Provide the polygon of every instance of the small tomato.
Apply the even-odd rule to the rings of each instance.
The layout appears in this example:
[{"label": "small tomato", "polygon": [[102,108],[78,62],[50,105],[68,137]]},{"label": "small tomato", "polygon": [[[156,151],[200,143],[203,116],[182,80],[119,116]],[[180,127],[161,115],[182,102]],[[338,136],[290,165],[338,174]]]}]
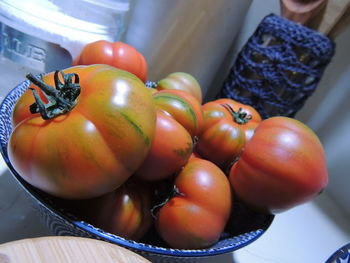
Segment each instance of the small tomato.
[{"label": "small tomato", "polygon": [[189,93],[185,91],[177,90],[163,90],[157,92],[153,94],[153,98],[156,108],[161,109],[167,112],[185,128],[189,132],[192,137],[199,135],[201,131],[203,119],[203,114],[201,106],[199,102]]},{"label": "small tomato", "polygon": [[173,248],[188,249],[199,249],[209,247],[219,240],[230,215],[232,204],[232,194],[230,184],[228,179],[219,167],[209,161],[198,158],[191,158],[175,179],[174,194],[166,204],[160,208],[157,215],[156,226],[162,238]]},{"label": "small tomato", "polygon": [[187,73],[183,72],[174,72],[162,79],[157,83],[156,89],[159,90],[165,90],[170,89],[181,90],[186,91],[190,93],[197,99],[200,104],[202,103],[202,91],[200,86],[197,80],[191,75]]},{"label": "small tomato", "polygon": [[151,148],[145,160],[135,173],[135,177],[145,180],[152,181],[165,179],[170,177],[182,167],[187,161],[190,158],[193,148],[192,138],[185,128],[169,115],[160,110],[157,110],[156,130]]},{"label": "small tomato", "polygon": [[138,240],[143,237],[152,225],[153,219],[151,212],[152,200],[151,189],[146,185],[135,181],[131,182],[128,181],[114,191],[92,199],[76,200],[64,200],[63,207],[76,216],[90,224],[112,234],[120,236],[127,239]]},{"label": "small tomato", "polygon": [[143,55],[137,50],[133,47],[125,43],[119,41],[117,42],[111,42],[104,40],[100,40],[88,44],[84,46],[80,54],[74,61],[73,65],[83,65],[102,64],[106,64],[132,73],[138,77],[144,82],[146,81],[147,77],[147,64],[145,59]]},{"label": "small tomato", "polygon": [[250,106],[239,103],[231,99],[220,99],[206,103],[202,106],[203,114],[203,123],[202,132],[196,145],[196,149],[201,156],[213,162],[224,169],[232,163],[241,153],[246,143],[251,137],[254,131],[254,130],[261,120],[259,113],[255,109]]}]

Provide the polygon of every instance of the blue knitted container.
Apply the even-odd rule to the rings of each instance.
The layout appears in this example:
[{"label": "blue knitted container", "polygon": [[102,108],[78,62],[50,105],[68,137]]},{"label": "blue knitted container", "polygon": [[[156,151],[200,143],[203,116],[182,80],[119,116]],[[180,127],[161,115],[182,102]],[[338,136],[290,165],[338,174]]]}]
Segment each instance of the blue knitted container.
[{"label": "blue knitted container", "polygon": [[293,117],[301,108],[307,99],[314,91],[323,74],[326,67],[330,62],[334,54],[335,45],[331,39],[320,33],[276,15],[272,14],[265,17],[249,40],[238,55],[220,92],[217,97],[231,98],[238,101],[255,107],[264,118],[279,115]]}]

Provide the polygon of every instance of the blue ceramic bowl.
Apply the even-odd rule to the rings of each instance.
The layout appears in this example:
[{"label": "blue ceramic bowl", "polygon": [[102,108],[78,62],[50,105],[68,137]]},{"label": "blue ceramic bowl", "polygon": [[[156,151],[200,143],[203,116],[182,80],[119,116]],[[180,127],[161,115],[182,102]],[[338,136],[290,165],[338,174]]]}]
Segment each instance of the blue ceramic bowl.
[{"label": "blue ceramic bowl", "polygon": [[327,259],[326,263],[346,263],[350,262],[350,243],[349,243],[340,248],[332,254],[328,260]]},{"label": "blue ceramic bowl", "polygon": [[258,214],[250,211],[238,202],[235,202],[236,221],[233,227],[229,227],[223,234],[221,239],[213,246],[207,249],[186,250],[182,249],[172,249],[165,246],[163,242],[153,233],[147,238],[139,242],[132,241],[112,234],[99,229],[88,223],[80,220],[57,203],[55,198],[35,188],[24,181],[13,167],[9,159],[7,149],[7,143],[12,130],[11,119],[13,108],[16,102],[29,86],[29,81],[24,81],[12,90],[4,99],[0,107],[0,131],[1,153],[9,169],[18,182],[28,194],[29,199],[33,202],[33,206],[41,216],[48,227],[54,235],[66,235],[92,238],[102,240],[125,247],[148,258],[154,262],[194,261],[206,257],[231,252],[249,244],[261,236],[267,229],[273,221],[273,215],[268,215]]}]

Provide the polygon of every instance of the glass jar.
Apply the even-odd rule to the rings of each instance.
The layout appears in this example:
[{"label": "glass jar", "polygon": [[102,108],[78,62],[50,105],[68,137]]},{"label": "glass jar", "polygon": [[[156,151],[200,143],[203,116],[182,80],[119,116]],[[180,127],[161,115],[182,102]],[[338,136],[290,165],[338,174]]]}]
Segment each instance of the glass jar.
[{"label": "glass jar", "polygon": [[0,99],[19,83],[24,80],[27,73],[38,73],[47,72],[71,66],[73,58],[78,55],[84,44],[103,39],[110,41],[120,40],[125,28],[125,18],[129,8],[129,0],[15,0],[0,0],[0,76],[1,80],[0,93]]}]

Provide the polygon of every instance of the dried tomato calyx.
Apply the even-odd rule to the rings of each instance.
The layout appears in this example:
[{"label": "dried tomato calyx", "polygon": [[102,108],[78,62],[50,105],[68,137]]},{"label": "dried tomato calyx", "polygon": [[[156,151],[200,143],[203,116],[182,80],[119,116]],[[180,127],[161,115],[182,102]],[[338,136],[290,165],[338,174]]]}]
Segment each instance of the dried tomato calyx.
[{"label": "dried tomato calyx", "polygon": [[230,105],[226,104],[222,104],[222,106],[226,108],[230,113],[232,116],[234,121],[239,124],[245,124],[249,122],[252,118],[252,115],[247,113],[248,112],[243,111],[242,107],[241,109],[240,107],[237,112],[235,111],[234,110]]},{"label": "dried tomato calyx", "polygon": [[[31,73],[26,76],[33,84],[39,87],[44,95],[49,102],[45,104],[35,89],[31,88],[36,102],[30,105],[30,111],[32,114],[36,113],[40,113],[43,119],[50,119],[70,111],[77,103],[77,98],[80,93],[79,77],[76,73],[66,74],[62,71],[55,71],[54,76],[55,88],[47,84],[43,81],[41,77],[37,77],[31,74]],[[62,83],[59,77],[60,73],[64,81]]]},{"label": "dried tomato calyx", "polygon": [[175,185],[173,185],[170,190],[170,193],[166,192],[165,196],[163,196],[159,199],[163,199],[159,202],[161,203],[156,203],[151,209],[151,213],[152,217],[156,219],[156,211],[157,211],[170,201],[170,199],[171,199],[176,196],[180,196],[184,197],[186,195],[182,193],[181,193],[177,186]]}]

